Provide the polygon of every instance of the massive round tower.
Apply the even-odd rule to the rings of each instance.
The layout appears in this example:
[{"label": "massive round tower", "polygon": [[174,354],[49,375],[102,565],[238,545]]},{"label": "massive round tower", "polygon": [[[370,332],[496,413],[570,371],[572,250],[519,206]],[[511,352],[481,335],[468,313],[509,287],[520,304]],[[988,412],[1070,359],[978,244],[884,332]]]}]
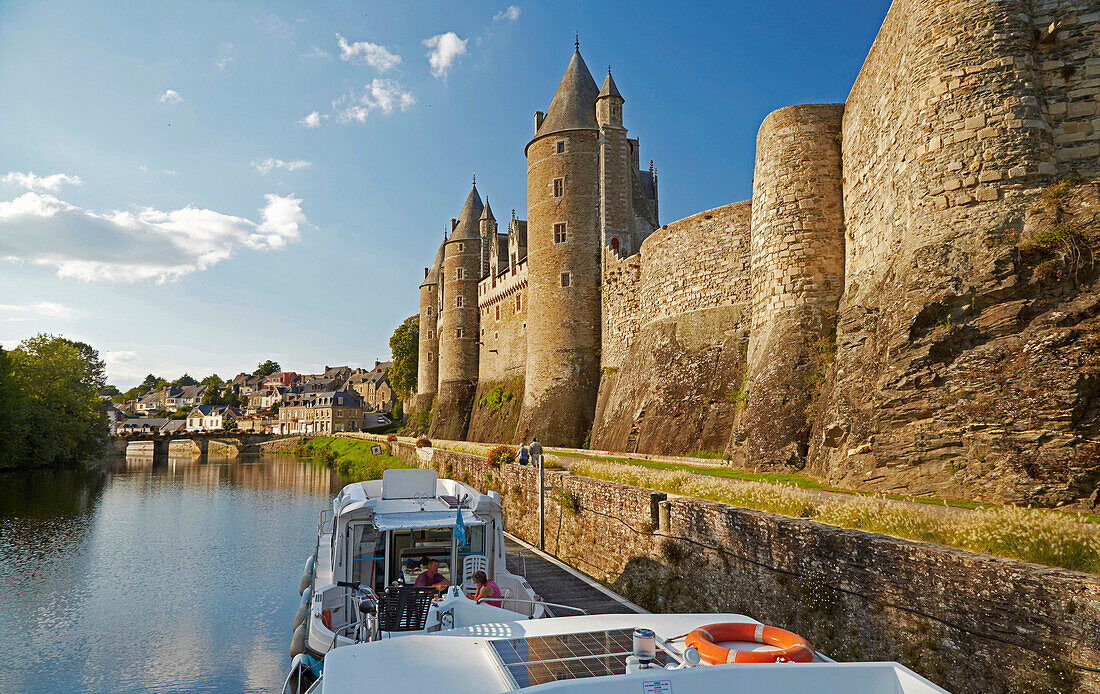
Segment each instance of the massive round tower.
[{"label": "massive round tower", "polygon": [[455,227],[444,245],[441,282],[447,286],[439,307],[440,320],[439,351],[439,393],[430,436],[446,439],[463,439],[466,433],[478,377],[479,357],[479,314],[477,290],[481,268],[481,240],[479,230],[479,219],[483,211],[483,205],[475,185],[471,189]]},{"label": "massive round tower", "polygon": [[442,270],[445,240],[440,246],[431,267],[426,269],[425,278],[420,287],[419,348],[416,411],[423,412],[431,408],[438,389],[438,359],[439,355],[437,325],[439,310],[439,276]]},{"label": "massive round tower", "polygon": [[581,56],[576,49],[546,114],[536,113],[536,134],[524,150],[528,161],[528,264],[529,272],[526,379],[524,405],[517,431],[525,440],[535,435],[546,445],[581,446],[592,424],[599,381],[599,350],[601,330],[599,196],[599,127],[596,120],[595,103],[599,90]]}]

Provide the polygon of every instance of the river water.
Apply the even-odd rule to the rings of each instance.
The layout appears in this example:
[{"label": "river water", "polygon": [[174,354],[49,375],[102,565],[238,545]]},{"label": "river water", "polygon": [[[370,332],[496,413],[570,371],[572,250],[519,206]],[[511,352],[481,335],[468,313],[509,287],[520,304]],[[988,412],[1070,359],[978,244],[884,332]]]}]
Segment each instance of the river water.
[{"label": "river water", "polygon": [[279,692],[289,662],[288,651],[304,560],[314,548],[318,513],[345,482],[320,465],[282,455],[244,461],[128,458],[104,468],[0,474],[0,692]]}]

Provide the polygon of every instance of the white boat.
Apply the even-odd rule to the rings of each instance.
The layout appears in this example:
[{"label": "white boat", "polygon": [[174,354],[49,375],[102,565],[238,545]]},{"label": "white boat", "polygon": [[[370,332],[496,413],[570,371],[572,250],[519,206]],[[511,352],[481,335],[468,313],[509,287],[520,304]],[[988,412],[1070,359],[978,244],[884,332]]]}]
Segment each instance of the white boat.
[{"label": "white boat", "polygon": [[[340,649],[325,656],[322,676],[307,689],[307,694],[349,694],[367,691],[399,691],[411,694],[493,694],[512,691],[623,694],[709,694],[715,692],[785,694],[947,694],[944,690],[896,662],[836,662],[818,654],[802,638],[737,614],[613,614],[478,624],[430,636],[417,636]],[[722,641],[735,636],[746,640]]]},{"label": "white boat", "polygon": [[[439,479],[431,469],[385,470],[382,479],[346,485],[319,518],[317,548],[307,559],[300,587],[302,598],[294,623],[290,655],[313,664],[334,648],[412,634],[426,634],[480,623],[540,618],[545,615],[545,605],[524,578],[510,573],[506,568],[500,498],[496,492],[481,494],[476,488],[451,480]],[[480,570],[497,583],[501,591],[500,607],[471,600],[474,572]],[[439,562],[438,573],[454,585],[444,591],[414,586],[429,559]],[[464,534],[464,543],[455,538]]]}]

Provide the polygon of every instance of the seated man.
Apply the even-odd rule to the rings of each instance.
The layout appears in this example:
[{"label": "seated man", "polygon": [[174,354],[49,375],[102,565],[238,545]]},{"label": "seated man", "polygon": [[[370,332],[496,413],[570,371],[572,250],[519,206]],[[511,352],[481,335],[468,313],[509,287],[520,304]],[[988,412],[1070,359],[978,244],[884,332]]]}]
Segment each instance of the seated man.
[{"label": "seated man", "polygon": [[417,577],[414,585],[417,587],[433,587],[440,592],[444,591],[451,584],[443,575],[438,572],[439,565],[439,561],[435,559],[429,559],[427,565],[426,570]]}]

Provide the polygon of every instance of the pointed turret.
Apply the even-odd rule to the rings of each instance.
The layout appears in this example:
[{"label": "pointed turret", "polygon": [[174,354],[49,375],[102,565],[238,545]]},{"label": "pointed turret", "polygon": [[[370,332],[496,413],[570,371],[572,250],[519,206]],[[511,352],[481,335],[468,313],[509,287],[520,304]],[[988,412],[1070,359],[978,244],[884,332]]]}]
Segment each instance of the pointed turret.
[{"label": "pointed turret", "polygon": [[623,101],[625,101],[621,95],[612,77],[610,66],[609,65],[607,76],[599,93],[598,98],[612,97],[616,97]]},{"label": "pointed turret", "polygon": [[485,205],[479,220],[487,220],[496,221],[491,209],[488,198],[486,196]]},{"label": "pointed turret", "polygon": [[595,102],[599,90],[578,49],[574,53],[556,92],[532,142],[540,138],[554,133],[572,130],[598,130],[595,115]]},{"label": "pointed turret", "polygon": [[423,287],[438,284],[439,276],[443,263],[444,257],[444,248],[446,240],[440,244],[438,251],[432,264],[425,276],[424,280],[420,286]]},{"label": "pointed turret", "polygon": [[457,241],[476,240],[480,239],[478,221],[484,208],[481,198],[474,183],[457,220],[455,228],[450,237],[449,241]]}]

